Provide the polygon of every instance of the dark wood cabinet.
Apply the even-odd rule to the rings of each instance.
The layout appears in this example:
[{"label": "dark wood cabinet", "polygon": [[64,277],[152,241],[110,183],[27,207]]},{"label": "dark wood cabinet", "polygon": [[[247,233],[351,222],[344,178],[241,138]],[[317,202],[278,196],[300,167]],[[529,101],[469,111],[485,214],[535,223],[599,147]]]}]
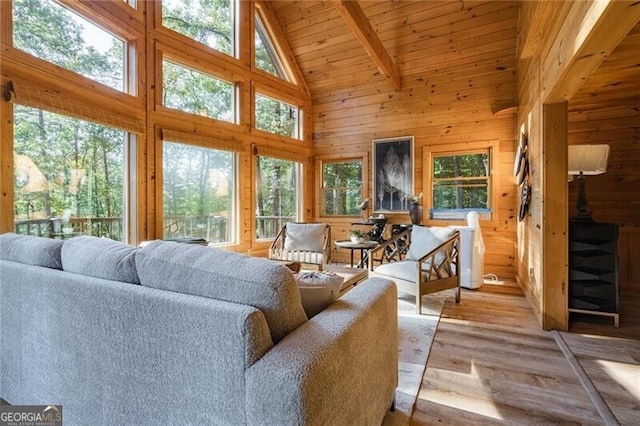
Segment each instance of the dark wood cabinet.
[{"label": "dark wood cabinet", "polygon": [[618,225],[610,223],[586,222],[574,222],[569,224],[569,312],[588,314],[613,317],[615,327],[619,326],[618,303]]}]

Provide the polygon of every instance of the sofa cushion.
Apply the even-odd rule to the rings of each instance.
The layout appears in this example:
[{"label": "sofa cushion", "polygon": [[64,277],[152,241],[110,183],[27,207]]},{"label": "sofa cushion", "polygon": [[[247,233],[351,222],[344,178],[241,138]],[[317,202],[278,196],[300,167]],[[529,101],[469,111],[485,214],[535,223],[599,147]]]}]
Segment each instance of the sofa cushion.
[{"label": "sofa cushion", "polygon": [[[442,243],[454,235],[457,229],[446,227],[430,227],[417,225],[413,225],[411,232],[411,241],[406,258],[409,260],[418,260]],[[435,258],[437,264],[441,263],[445,257],[444,253],[438,253]]]},{"label": "sofa cushion", "polygon": [[294,275],[301,295],[302,304],[308,318],[311,318],[321,311],[327,306],[332,303],[338,298],[345,277],[343,277],[331,272],[301,272]]},{"label": "sofa cushion", "polygon": [[5,233],[0,236],[0,259],[7,260],[37,266],[45,267],[55,269],[62,269],[61,254],[61,249],[63,245],[63,241],[33,236],[14,234],[16,233]]},{"label": "sofa cushion", "polygon": [[240,254],[215,248],[196,245],[187,245],[164,241],[154,241],[139,250],[136,256],[136,264],[142,285],[155,288],[196,295],[253,306],[262,311],[269,327],[274,344],[307,320],[301,303],[300,294],[292,272],[284,265],[265,259],[248,257]]},{"label": "sofa cushion", "polygon": [[300,223],[288,222],[286,225],[286,236],[284,245],[284,249],[288,251],[301,251],[322,252],[324,244],[324,235],[326,224],[322,223]]},{"label": "sofa cushion", "polygon": [[109,239],[90,236],[81,236],[66,240],[62,248],[61,258],[63,270],[87,276],[136,284],[140,284],[135,262],[135,254],[138,249],[127,244]]}]

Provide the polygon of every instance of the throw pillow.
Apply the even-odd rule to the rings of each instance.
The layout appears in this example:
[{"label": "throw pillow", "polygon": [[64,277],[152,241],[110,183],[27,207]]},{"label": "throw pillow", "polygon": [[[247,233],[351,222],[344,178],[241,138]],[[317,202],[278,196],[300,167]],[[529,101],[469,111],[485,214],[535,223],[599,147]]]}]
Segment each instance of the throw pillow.
[{"label": "throw pillow", "polygon": [[321,223],[298,223],[290,222],[286,224],[286,235],[284,249],[288,251],[301,251],[322,252],[324,244],[324,231],[327,224]]},{"label": "throw pillow", "polygon": [[[425,255],[452,236],[453,236],[456,231],[455,229],[446,227],[430,227],[417,225],[413,225],[411,233],[411,241],[406,258],[409,260],[417,260]],[[438,253],[436,256],[436,263],[438,264],[443,261],[445,257],[444,253]]]},{"label": "throw pillow", "polygon": [[14,234],[16,233],[5,233],[0,236],[0,259],[7,260],[37,266],[45,267],[55,269],[62,269],[61,252],[63,241],[33,236]]},{"label": "throw pillow", "polygon": [[61,257],[63,270],[87,276],[136,284],[140,284],[135,262],[135,255],[137,248],[118,241],[90,236],[79,236],[65,241],[62,247]]},{"label": "throw pillow", "polygon": [[313,317],[338,298],[344,279],[344,278],[334,273],[326,271],[327,272],[302,272],[295,274],[296,281],[299,287],[303,306],[308,318]]}]

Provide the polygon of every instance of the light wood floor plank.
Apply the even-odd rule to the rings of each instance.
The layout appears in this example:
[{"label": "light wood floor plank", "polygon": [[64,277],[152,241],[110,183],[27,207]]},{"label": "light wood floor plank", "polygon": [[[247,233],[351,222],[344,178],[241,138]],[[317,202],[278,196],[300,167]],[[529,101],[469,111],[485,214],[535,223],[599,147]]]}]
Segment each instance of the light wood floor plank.
[{"label": "light wood floor plank", "polygon": [[[463,291],[461,304],[454,304],[452,295],[448,296],[434,340],[411,422],[412,425],[445,424],[449,425],[490,424],[562,424],[599,425],[604,424],[593,403],[550,332],[541,330],[520,290],[514,286],[485,285],[480,289]],[[614,333],[619,337],[587,336],[562,332],[562,337],[620,423],[624,425],[640,424],[640,341],[623,337],[625,333]]]}]

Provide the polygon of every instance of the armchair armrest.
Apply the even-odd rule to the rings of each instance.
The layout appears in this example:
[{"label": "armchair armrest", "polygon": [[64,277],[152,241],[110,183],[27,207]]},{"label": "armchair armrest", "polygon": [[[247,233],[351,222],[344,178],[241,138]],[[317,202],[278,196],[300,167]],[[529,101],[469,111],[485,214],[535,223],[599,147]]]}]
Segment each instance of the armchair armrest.
[{"label": "armchair armrest", "polygon": [[[442,274],[443,269],[446,271],[448,276],[458,275],[457,267],[458,263],[459,231],[456,231],[451,237],[417,260],[420,265],[421,270],[428,270],[439,278],[445,278]],[[440,252],[445,257],[438,263],[436,257]],[[422,268],[426,263],[429,268]],[[452,267],[456,264],[456,268]]]},{"label": "armchair armrest", "polygon": [[[396,260],[400,260],[400,255],[404,253],[410,241],[411,233],[411,229],[407,229],[395,235],[390,239],[379,245],[369,251],[369,260],[368,265],[369,271],[373,270],[376,255],[380,255],[379,259],[380,263],[384,263],[385,257],[389,261]],[[399,248],[399,243],[404,240],[406,240],[406,244],[401,248]]]},{"label": "armchair armrest", "polygon": [[297,424],[314,425],[337,424],[380,424],[393,398],[398,378],[397,329],[397,309],[396,288],[393,282],[385,279],[371,278],[362,283],[283,339],[245,372],[247,417],[247,424]]}]

